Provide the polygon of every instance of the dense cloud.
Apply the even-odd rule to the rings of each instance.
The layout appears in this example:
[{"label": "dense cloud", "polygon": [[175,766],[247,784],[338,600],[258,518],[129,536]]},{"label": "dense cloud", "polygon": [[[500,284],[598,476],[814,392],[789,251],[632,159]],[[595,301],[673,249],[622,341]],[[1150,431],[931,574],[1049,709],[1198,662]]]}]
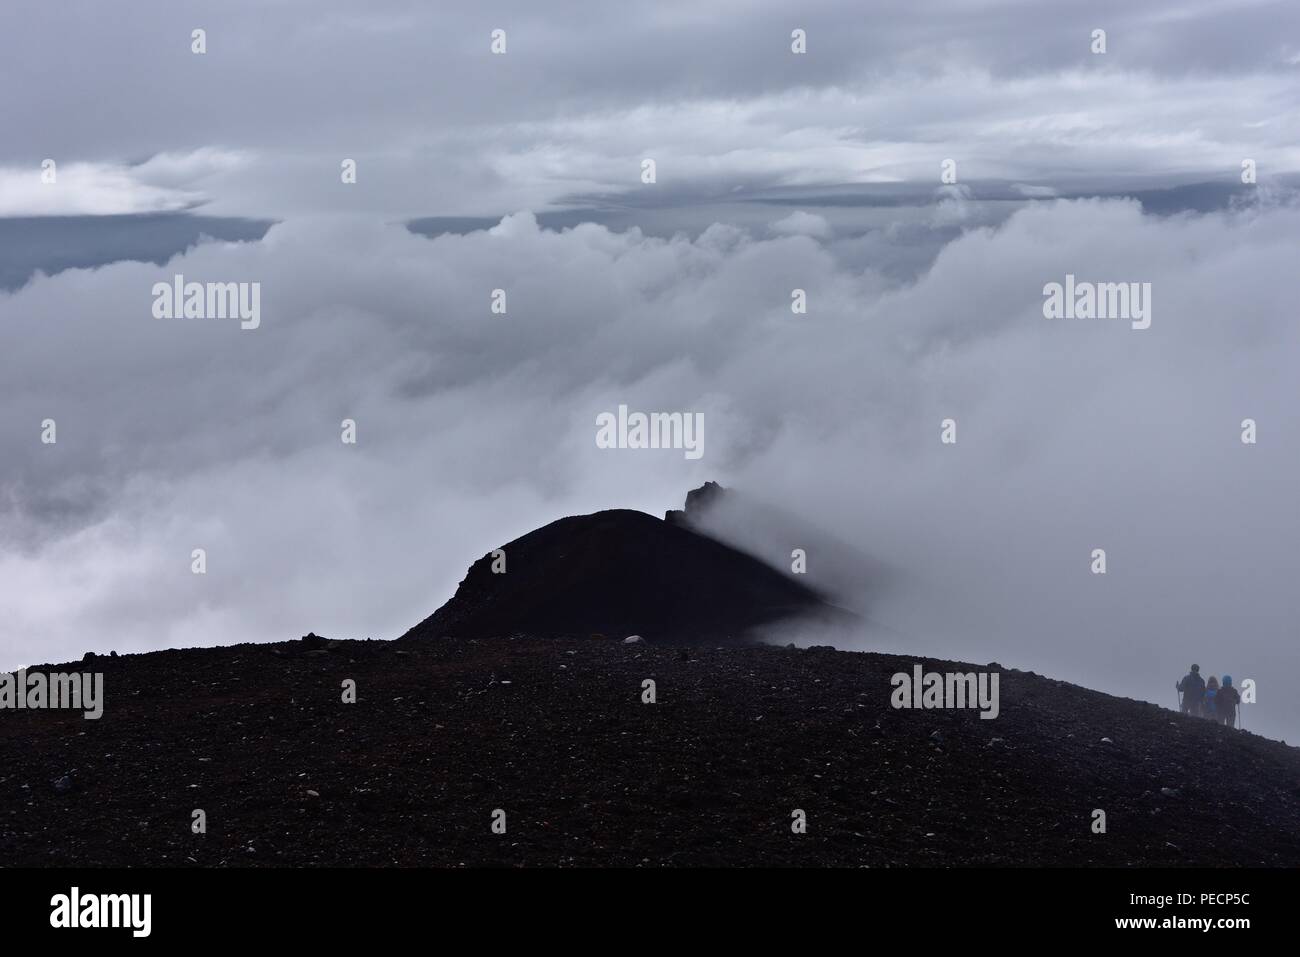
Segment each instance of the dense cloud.
[{"label": "dense cloud", "polygon": [[[135,0],[128,15],[97,0],[52,5],[8,4],[0,12],[0,60],[19,81],[0,86],[0,215],[163,211],[204,203],[206,213],[264,218],[327,212],[366,212],[400,219],[425,215],[489,215],[558,203],[573,195],[637,191],[640,159],[657,159],[662,191],[756,189],[778,185],[936,180],[940,160],[956,159],[964,181],[1006,177],[1045,190],[1105,177],[1234,176],[1243,157],[1257,159],[1263,175],[1300,168],[1294,131],[1300,123],[1300,8],[1287,0],[1061,4],[1011,0],[874,3],[859,11],[837,0],[792,5],[782,2],[609,4],[600,0],[455,4],[401,0],[359,5],[349,0],[239,0],[223,4]],[[36,172],[45,158],[56,159],[68,177],[56,190],[40,183]],[[338,180],[343,158],[358,160],[358,183],[345,190]],[[507,54],[491,55],[490,32],[506,30]],[[194,28],[207,30],[207,53],[190,53]],[[807,31],[807,54],[792,55],[790,34]],[[1090,52],[1094,29],[1108,32],[1105,55]]]},{"label": "dense cloud", "polygon": [[[898,582],[870,603],[862,646],[1001,662],[1164,703],[1187,663],[1260,681],[1260,723],[1284,737],[1300,715],[1291,649],[1297,617],[1292,551],[1300,523],[1293,501],[1300,427],[1292,413],[1297,335],[1290,282],[1300,210],[1264,203],[1208,215],[1146,217],[1133,201],[1058,201],[1027,207],[997,227],[971,229],[947,244],[915,281],[897,282],[874,268],[866,246],[840,245],[809,217],[748,231],[719,223],[695,238],[657,238],[590,225],[554,233],[523,212],[486,231],[429,238],[363,217],[300,218],[273,226],[261,242],[202,244],[163,266],[121,263],[39,279],[0,301],[0,441],[7,452],[2,511],[0,665],[69,658],[84,651],[280,639],[307,632],[391,638],[447,598],[471,559],[556,515],[622,505],[661,513],[707,477],[733,484],[835,532],[893,567]],[[150,288],[179,272],[189,279],[262,283],[262,327],[246,332],[230,321],[153,319]],[[691,462],[679,451],[598,450],[594,418],[622,403],[639,410],[704,412],[704,458]],[[1044,320],[1042,286],[1065,278],[1152,283],[1153,325],[1137,332],[1122,320]],[[1109,574],[1089,574],[1090,551],[1107,549]],[[1259,421],[1259,445],[1241,444],[1240,421]],[[939,421],[957,419],[958,444],[940,444]],[[208,550],[208,575],[190,574],[190,551]],[[808,291],[808,315],[791,314],[791,289]],[[40,422],[57,420],[58,444],[40,444]],[[357,420],[358,444],[340,442],[342,419]],[[507,291],[507,315],[490,313],[491,291]]]}]

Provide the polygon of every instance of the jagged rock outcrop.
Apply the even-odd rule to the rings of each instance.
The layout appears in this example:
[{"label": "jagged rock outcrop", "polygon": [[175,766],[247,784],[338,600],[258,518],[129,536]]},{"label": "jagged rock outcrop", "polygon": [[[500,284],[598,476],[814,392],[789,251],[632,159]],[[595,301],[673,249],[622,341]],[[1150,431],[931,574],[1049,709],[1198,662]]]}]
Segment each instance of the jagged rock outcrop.
[{"label": "jagged rock outcrop", "polygon": [[696,529],[706,513],[723,498],[727,490],[716,482],[707,481],[697,489],[688,491],[684,510],[669,510],[665,515],[665,521],[673,524]]},{"label": "jagged rock outcrop", "polygon": [[[849,615],[827,603],[821,594],[750,556],[677,522],[630,510],[612,510],[560,519],[504,545],[504,563],[490,552],[472,565],[453,597],[430,617],[407,632],[404,638],[453,636],[470,638],[521,633],[548,636],[604,634],[615,638],[637,633],[652,642],[714,642],[740,639],[759,625],[801,617],[841,622]],[[721,488],[710,483],[687,499],[687,512]]]}]

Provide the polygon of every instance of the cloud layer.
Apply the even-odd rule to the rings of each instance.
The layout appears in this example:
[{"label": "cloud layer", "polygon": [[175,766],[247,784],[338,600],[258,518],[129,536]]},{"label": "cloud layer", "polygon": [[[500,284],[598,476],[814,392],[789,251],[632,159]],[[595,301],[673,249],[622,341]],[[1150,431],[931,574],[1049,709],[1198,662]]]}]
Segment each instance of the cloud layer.
[{"label": "cloud layer", "polygon": [[[488,231],[428,238],[359,216],[300,219],[273,226],[261,242],[202,244],[161,267],[131,262],[62,273],[0,297],[0,441],[5,449],[0,665],[66,659],[85,651],[280,639],[307,632],[390,638],[447,598],[472,558],[557,515],[619,505],[661,513],[707,477],[735,484],[835,531],[899,571],[898,587],[873,601],[862,645],[1033,668],[1100,688],[1157,700],[1193,657],[1208,671],[1258,678],[1269,731],[1284,737],[1300,715],[1290,648],[1297,616],[1290,551],[1300,529],[1293,498],[1300,430],[1291,412],[1297,336],[1290,279],[1300,210],[1263,203],[1216,214],[1153,219],[1129,201],[1056,201],[1025,208],[999,226],[960,233],[915,281],[898,282],[876,270],[867,249],[784,227],[751,232],[719,223],[696,238],[658,238],[586,225],[557,234],[521,212]],[[1092,280],[1152,282],[1153,327],[1134,332],[1126,322],[1044,320],[1042,287],[1071,273]],[[262,326],[151,318],[151,285],[178,273],[194,280],[262,282]],[[696,463],[673,451],[598,450],[594,418],[617,407],[705,413],[705,457]],[[1109,574],[1089,574],[1090,551],[1107,548]],[[1259,445],[1241,445],[1240,421],[1259,421]],[[208,575],[190,574],[191,549],[207,549]],[[790,313],[792,288],[808,291],[808,315]],[[940,444],[939,422],[957,420],[958,444]],[[40,422],[56,419],[58,444],[40,444]],[[340,442],[342,419],[357,420],[358,445]],[[507,291],[507,315],[491,314],[492,289]]]},{"label": "cloud layer", "polygon": [[[218,5],[139,0],[128,15],[94,0],[76,0],[53,8],[25,5],[0,11],[0,57],[23,82],[0,90],[6,133],[0,148],[0,215],[158,211],[202,201],[210,214],[266,218],[348,211],[403,218],[425,215],[490,215],[559,203],[572,195],[638,193],[640,160],[657,159],[663,191],[716,193],[785,185],[937,180],[941,160],[956,159],[963,181],[1006,178],[1049,189],[1101,178],[1235,175],[1243,158],[1254,158],[1265,176],[1299,169],[1300,8],[1285,0],[1175,0],[1137,5],[1123,0],[1067,5],[1002,0],[877,3],[857,16],[836,0],[805,3],[642,4],[615,12],[602,2],[443,4],[398,0],[364,6],[342,0],[242,0]],[[35,177],[46,157],[78,172],[59,197]],[[140,161],[162,154],[176,175],[164,190]],[[359,163],[355,187],[339,183],[344,158]],[[807,31],[807,53],[791,53],[792,30]],[[506,30],[506,54],[491,54],[492,30]],[[190,52],[194,29],[206,30],[207,53]],[[212,153],[239,155],[241,162],[212,167]],[[1105,54],[1091,52],[1096,29],[1108,34]]]}]

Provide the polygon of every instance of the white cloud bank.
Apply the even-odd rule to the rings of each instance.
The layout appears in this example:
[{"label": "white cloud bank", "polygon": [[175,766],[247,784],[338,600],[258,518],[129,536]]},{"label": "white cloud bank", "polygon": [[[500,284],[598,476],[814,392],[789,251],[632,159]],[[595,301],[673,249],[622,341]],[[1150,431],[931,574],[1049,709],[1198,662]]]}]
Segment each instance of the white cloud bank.
[{"label": "white cloud bank", "polygon": [[210,198],[203,188],[213,177],[230,174],[248,164],[250,157],[244,154],[207,148],[185,153],[161,153],[135,165],[75,161],[65,164],[50,156],[34,167],[0,166],[0,217],[99,215],[121,215],[189,210],[207,202]]},{"label": "white cloud bank", "polygon": [[[6,465],[0,517],[0,667],[79,656],[84,651],[280,639],[305,634],[393,637],[444,601],[474,557],[558,515],[618,505],[660,512],[708,477],[737,485],[801,513],[901,570],[900,586],[868,610],[883,629],[862,644],[1017,666],[1160,702],[1186,664],[1261,680],[1260,726],[1294,740],[1300,705],[1293,650],[1300,603],[1294,586],[1300,422],[1294,414],[1294,253],[1300,210],[1276,207],[1155,220],[1130,202],[1048,202],[951,242],[916,283],[898,286],[807,235],[758,238],[720,224],[695,239],[664,240],[587,225],[555,234],[522,213],[485,232],[428,239],[364,218],[285,221],[255,244],[204,243],[161,268],[128,262],[41,278],[0,300],[0,434]],[[262,327],[151,318],[151,285],[178,272],[196,281],[261,281]],[[1153,325],[1043,319],[1042,286],[1065,277],[1153,283]],[[705,455],[596,449],[595,416],[617,407],[705,413]],[[1259,421],[1259,445],[1241,445],[1238,425],[1247,416]],[[1089,574],[1090,551],[1108,549],[1109,575]],[[808,290],[809,314],[791,315],[790,289]],[[958,445],[940,445],[939,422],[957,419]],[[190,551],[207,549],[208,575],[190,574]],[[40,444],[40,422],[57,420],[58,444]],[[340,443],[342,419],[357,420],[357,446]],[[495,288],[508,291],[507,315],[490,313]]]}]

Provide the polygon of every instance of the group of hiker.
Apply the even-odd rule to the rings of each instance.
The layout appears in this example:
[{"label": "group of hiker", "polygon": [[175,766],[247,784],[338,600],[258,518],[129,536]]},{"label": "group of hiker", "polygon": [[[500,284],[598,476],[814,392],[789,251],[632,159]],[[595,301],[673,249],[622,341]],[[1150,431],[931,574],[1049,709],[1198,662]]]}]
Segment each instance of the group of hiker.
[{"label": "group of hiker", "polygon": [[1192,664],[1190,672],[1176,683],[1176,687],[1180,694],[1180,709],[1182,713],[1208,718],[1230,727],[1236,727],[1241,697],[1230,675],[1224,675],[1221,681],[1213,675],[1207,681],[1201,677],[1199,664]]}]

